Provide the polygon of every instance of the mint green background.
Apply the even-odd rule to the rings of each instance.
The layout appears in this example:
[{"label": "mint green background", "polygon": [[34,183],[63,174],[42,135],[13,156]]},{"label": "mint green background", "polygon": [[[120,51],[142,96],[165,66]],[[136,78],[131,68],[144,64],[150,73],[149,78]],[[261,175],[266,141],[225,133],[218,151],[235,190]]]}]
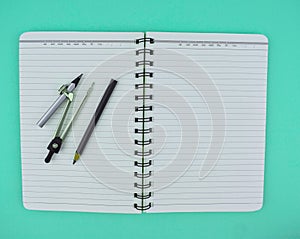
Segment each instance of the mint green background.
[{"label": "mint green background", "polygon": [[[0,187],[0,238],[52,238],[163,238],[300,238],[300,66],[300,1],[293,0],[277,1],[265,1],[259,0],[245,1],[239,0],[174,1],[95,0],[75,1],[50,0],[46,1],[38,0],[11,1],[3,0],[0,3],[0,65],[1,101]],[[263,210],[252,213],[184,213],[127,215],[92,213],[56,212],[28,211],[22,207],[21,168],[19,133],[18,38],[21,32],[39,30],[122,31],[180,31],[203,32],[262,33],[269,37],[269,57],[267,135],[265,184],[265,197]]]}]

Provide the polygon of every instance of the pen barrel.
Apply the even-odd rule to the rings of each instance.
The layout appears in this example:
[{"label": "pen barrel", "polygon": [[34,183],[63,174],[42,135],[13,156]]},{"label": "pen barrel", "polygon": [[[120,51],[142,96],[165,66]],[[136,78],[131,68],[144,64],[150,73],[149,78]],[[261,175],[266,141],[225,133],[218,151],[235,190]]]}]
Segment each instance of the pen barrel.
[{"label": "pen barrel", "polygon": [[106,90],[100,102],[97,107],[95,114],[95,123],[96,125],[98,121],[108,101],[117,83],[117,81],[112,79],[110,82],[110,83],[106,89]]},{"label": "pen barrel", "polygon": [[[67,98],[65,94],[61,94],[56,100],[49,108],[40,119],[37,123],[37,124],[39,127],[43,127],[50,118],[60,106],[65,100]],[[68,92],[72,92],[75,88],[77,86],[73,83],[72,83],[68,86],[67,90]]]},{"label": "pen barrel", "polygon": [[84,134],[76,151],[78,153],[81,155],[92,133],[96,125],[99,120],[102,113],[112,93],[117,83],[117,81],[112,79],[106,90],[101,100],[98,105],[94,114]]}]

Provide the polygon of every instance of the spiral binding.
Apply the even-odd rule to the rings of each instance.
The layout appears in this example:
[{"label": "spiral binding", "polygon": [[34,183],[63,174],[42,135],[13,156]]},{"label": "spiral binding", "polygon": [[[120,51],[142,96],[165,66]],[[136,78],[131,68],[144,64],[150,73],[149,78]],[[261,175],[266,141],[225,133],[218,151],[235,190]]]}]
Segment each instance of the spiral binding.
[{"label": "spiral binding", "polygon": [[152,106],[142,106],[140,107],[135,107],[135,111],[152,111]]},{"label": "spiral binding", "polygon": [[138,178],[144,178],[142,177],[147,178],[152,176],[152,171],[147,172],[149,173],[145,173],[141,174],[143,173],[134,172],[134,176]]},{"label": "spiral binding", "polygon": [[153,76],[153,72],[137,72],[139,73],[135,73],[135,78],[145,77],[149,77],[152,78]]},{"label": "spiral binding", "polygon": [[148,128],[146,129],[135,129],[135,133],[138,134],[147,134],[152,132],[152,128]]},{"label": "spiral binding", "polygon": [[142,118],[136,117],[135,120],[135,122],[145,122],[143,123],[148,122],[152,122],[153,118],[151,117],[146,117]]},{"label": "spiral binding", "polygon": [[140,49],[136,51],[136,55],[145,54],[153,55],[154,51],[152,49],[148,49],[142,48],[144,49]]},{"label": "spiral binding", "polygon": [[[145,38],[136,39],[136,44],[143,44],[143,48],[136,50],[136,56],[142,55],[144,59],[140,59],[136,61],[135,66],[140,69],[134,75],[137,81],[142,81],[135,84],[135,89],[140,91],[139,92],[143,94],[136,94],[135,99],[138,105],[135,106],[135,111],[139,117],[135,117],[135,121],[139,127],[135,127],[135,134],[139,135],[139,139],[134,140],[135,145],[139,146],[141,150],[135,150],[134,153],[135,156],[140,156],[140,160],[136,160],[133,165],[137,168],[137,172],[134,172],[134,176],[139,181],[134,183],[134,187],[140,190],[141,193],[134,193],[134,198],[140,200],[140,203],[135,203],[134,208],[141,211],[149,210],[153,205],[151,202],[148,202],[153,194],[153,192],[149,191],[153,183],[150,181],[153,171],[148,170],[151,166],[153,161],[148,158],[153,154],[153,150],[148,148],[153,142],[150,136],[153,131],[152,127],[147,127],[147,123],[148,124],[154,120],[149,114],[153,111],[153,105],[145,105],[145,102],[149,103],[153,98],[152,94],[146,94],[146,89],[153,89],[153,83],[145,83],[147,78],[153,78],[153,72],[147,71],[145,70],[146,66],[152,66],[154,65],[153,61],[146,59],[146,55],[153,55],[154,51],[151,49],[145,47],[147,43],[154,44],[154,38]],[[144,137],[144,135],[148,135],[149,137]]]},{"label": "spiral binding", "polygon": [[139,61],[136,62],[136,67],[141,66],[147,65],[152,66],[153,66],[153,61],[143,60]]},{"label": "spiral binding", "polygon": [[152,38],[144,38],[146,37],[142,38],[136,39],[136,44],[144,43],[145,42],[150,42],[148,43],[152,44],[154,43],[154,39]]},{"label": "spiral binding", "polygon": [[135,84],[135,89],[137,89],[144,88],[142,89],[148,88],[152,89],[153,88],[153,84]]},{"label": "spiral binding", "polygon": [[146,100],[144,99],[152,100],[153,99],[152,95],[136,95],[135,98],[135,100]]},{"label": "spiral binding", "polygon": [[152,154],[152,150],[150,148],[150,150],[142,152],[141,152],[137,150],[135,150],[135,155],[140,156],[150,156]]},{"label": "spiral binding", "polygon": [[152,164],[152,160],[147,161],[149,162],[143,162],[145,163],[136,161],[134,163],[135,166],[144,168],[147,167],[151,166]]},{"label": "spiral binding", "polygon": [[141,189],[147,189],[151,187],[151,180],[150,182],[146,184],[142,184],[134,183],[134,187]]},{"label": "spiral binding", "polygon": [[134,193],[134,197],[140,199],[149,199],[152,195],[152,194],[150,191],[148,194],[144,195],[140,195],[136,193]]},{"label": "spiral binding", "polygon": [[139,205],[135,203],[134,206],[134,208],[138,209],[136,210],[144,211],[150,209],[152,207],[152,203],[150,203],[147,205],[143,206],[139,206]]},{"label": "spiral binding", "polygon": [[152,139],[147,139],[149,140],[135,140],[135,144],[144,146],[145,145],[150,145],[152,143]]}]

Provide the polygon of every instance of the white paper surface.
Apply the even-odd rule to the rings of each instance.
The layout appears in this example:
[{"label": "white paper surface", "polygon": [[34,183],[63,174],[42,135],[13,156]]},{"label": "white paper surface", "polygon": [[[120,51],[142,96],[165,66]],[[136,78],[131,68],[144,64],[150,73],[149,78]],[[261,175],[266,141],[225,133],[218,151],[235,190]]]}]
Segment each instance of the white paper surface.
[{"label": "white paper surface", "polygon": [[[153,117],[153,121],[144,124],[144,129],[153,128],[153,133],[143,135],[133,133],[136,128],[143,128],[143,124],[135,122],[135,117],[143,118],[143,112],[134,112],[135,107],[143,105],[141,101],[135,99],[135,95],[143,95],[142,89],[135,89],[135,84],[142,83],[143,78],[135,79],[134,74],[142,71],[142,66],[136,67],[135,62],[143,60],[143,54],[136,56],[136,50],[142,48],[142,44],[136,45],[134,39],[143,37],[143,33],[118,33],[39,32],[23,34],[20,39],[20,95],[23,196],[24,206],[29,209],[132,213],[140,213],[133,207],[134,203],[141,204],[140,200],[134,199],[133,193],[138,192],[133,183],[140,183],[133,173],[151,172],[151,177],[144,179],[144,184],[151,183],[151,187],[144,190],[144,194],[151,192],[152,196],[144,201],[144,206],[151,202],[152,208],[146,212],[220,211],[251,211],[260,209],[263,202],[265,136],[267,69],[267,39],[261,35],[162,33],[147,33],[147,37],[155,38],[155,44],[146,43],[146,48],[154,51],[153,55],[145,54],[146,60],[153,62],[153,66],[146,65],[146,72],[153,72],[153,78],[146,77],[146,84],[153,84],[153,88],[146,88],[144,93],[153,97],[145,101],[145,106],[153,106],[153,111],[145,111],[144,117]],[[44,164],[44,158],[48,152],[46,148],[53,136],[64,107],[61,107],[42,129],[35,125],[38,120],[56,98],[58,87],[71,81],[82,72],[84,77],[75,91],[76,99],[70,111],[72,115],[89,86],[95,81],[95,87],[71,129],[58,155],[54,155],[50,164]],[[72,162],[75,150],[104,91],[111,78],[118,80],[118,84],[80,160],[73,167]],[[151,150],[152,154],[145,156],[145,162],[152,159],[152,165],[144,170],[134,166],[134,160],[141,161],[141,156],[134,155],[134,151],[141,151],[141,146],[134,145],[134,140],[151,140],[151,144],[144,147],[144,152]]]},{"label": "white paper surface", "polygon": [[[20,103],[21,125],[21,140],[23,187],[23,199],[24,205],[27,209],[48,210],[139,213],[133,206],[134,202],[133,193],[137,190],[133,187],[135,179],[133,175],[134,171],[134,109],[135,105],[134,96],[136,49],[135,39],[143,37],[143,33],[91,33],[69,32],[37,32],[23,34],[20,38]],[[68,114],[72,115],[92,82],[96,82],[93,90],[63,143],[59,154],[55,154],[49,164],[44,164],[44,159],[48,152],[47,147],[52,138],[61,116],[64,105],[55,113],[43,128],[39,128],[36,123],[58,96],[57,89],[62,85],[70,82],[81,73],[85,74],[74,92],[75,100]],[[80,159],[76,164],[72,165],[73,156],[83,134],[111,78],[119,81]]]},{"label": "white paper surface", "polygon": [[267,68],[267,59],[268,45],[266,37],[261,35],[158,33],[149,32],[147,36],[155,39],[155,44],[147,44],[147,48],[154,50],[154,55],[147,56],[147,60],[153,60],[153,67],[147,67],[147,71],[154,72],[153,78],[149,79],[153,84],[152,92],[153,96],[153,128],[151,148],[154,154],[149,158],[153,161],[153,165],[150,169],[154,175],[151,179],[153,185],[151,189],[154,194],[150,201],[154,204],[148,212],[217,211],[251,211],[261,209],[263,202],[265,135]]}]

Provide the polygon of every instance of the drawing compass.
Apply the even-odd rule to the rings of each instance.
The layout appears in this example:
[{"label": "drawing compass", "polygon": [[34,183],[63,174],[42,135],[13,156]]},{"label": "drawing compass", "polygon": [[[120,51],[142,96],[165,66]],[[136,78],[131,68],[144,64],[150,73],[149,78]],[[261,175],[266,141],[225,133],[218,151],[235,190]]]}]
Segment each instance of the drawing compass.
[{"label": "drawing compass", "polygon": [[94,83],[93,83],[87,91],[79,106],[73,116],[72,116],[70,120],[63,131],[62,130],[66,117],[70,108],[70,106],[73,101],[73,93],[71,92],[66,91],[66,90],[68,86],[66,85],[62,86],[60,90],[62,95],[64,93],[67,99],[67,103],[62,116],[59,123],[54,135],[54,137],[49,144],[47,148],[49,150],[48,154],[45,159],[45,162],[48,163],[50,162],[53,155],[55,153],[57,154],[60,150],[62,143],[66,136],[72,124],[72,123],[78,114],[84,103],[91,91],[93,87]]}]

